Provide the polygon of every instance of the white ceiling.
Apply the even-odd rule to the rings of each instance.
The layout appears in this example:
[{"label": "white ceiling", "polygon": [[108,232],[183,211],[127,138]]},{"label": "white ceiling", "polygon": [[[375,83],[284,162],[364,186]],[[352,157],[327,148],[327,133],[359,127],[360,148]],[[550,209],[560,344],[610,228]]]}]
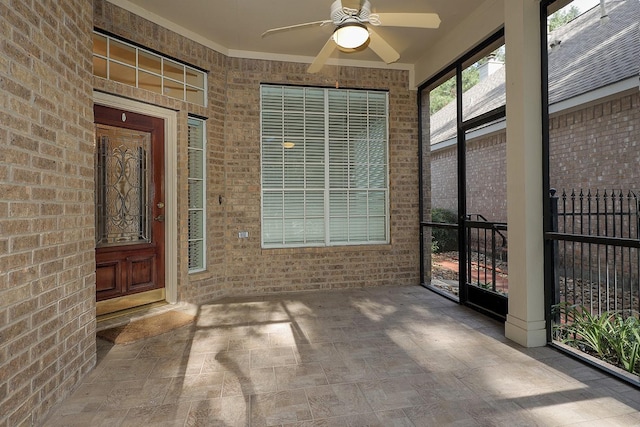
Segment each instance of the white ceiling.
[{"label": "white ceiling", "polygon": [[[271,28],[329,19],[331,0],[108,0],[113,3],[216,49],[229,56],[244,57],[266,57],[285,60],[287,56],[303,56],[309,62],[320,50],[334,29],[333,25],[310,27],[275,34],[262,38],[260,34]],[[375,30],[393,47],[401,54],[397,66],[410,66],[418,61],[427,49],[456,29],[457,25],[482,4],[483,0],[371,0],[372,12],[401,12],[438,13],[442,22],[439,29],[422,29],[379,27]],[[336,50],[332,57],[340,62],[365,61],[374,61],[384,65],[369,48],[361,52],[345,53]],[[342,0],[345,7],[358,7],[358,0]]]}]

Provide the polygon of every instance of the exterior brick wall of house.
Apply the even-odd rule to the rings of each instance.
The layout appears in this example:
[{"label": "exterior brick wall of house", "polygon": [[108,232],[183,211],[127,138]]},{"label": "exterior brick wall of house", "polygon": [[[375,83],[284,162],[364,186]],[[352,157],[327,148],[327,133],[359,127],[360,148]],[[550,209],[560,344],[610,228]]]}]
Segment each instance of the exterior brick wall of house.
[{"label": "exterior brick wall of house", "polygon": [[94,149],[91,72],[92,2],[76,0],[48,1],[0,1],[0,175],[0,426],[36,425],[52,407],[69,393],[95,364],[94,185],[93,156]]},{"label": "exterior brick wall of house", "polygon": [[[93,90],[177,111],[177,171],[178,235],[177,244],[178,300],[197,303],[228,295],[387,285],[411,285],[419,283],[417,120],[416,92],[409,89],[409,71],[326,66],[318,75],[306,74],[306,64],[230,58],[130,13],[104,0],[47,2],[37,1],[0,3],[0,27],[5,35],[0,44],[0,118],[0,301],[0,427],[41,423],[52,406],[68,395],[95,364],[95,243]],[[260,155],[259,90],[263,82],[354,88],[389,90],[389,144],[391,244],[368,246],[262,250],[260,242]],[[92,76],[92,31],[94,27],[209,71],[207,108]],[[191,114],[207,118],[207,272],[188,274],[187,118]],[[238,231],[249,231],[249,239],[238,239]]]},{"label": "exterior brick wall of house", "polygon": [[578,110],[553,116],[550,121],[550,169],[551,187],[561,189],[585,188],[600,189],[633,190],[640,194],[640,172],[638,168],[640,161],[640,91],[631,94],[627,93],[612,99],[597,103]]},{"label": "exterior brick wall of house", "polygon": [[[95,90],[177,111],[177,165],[177,180],[178,242],[167,242],[177,245],[178,263],[178,300],[197,303],[224,295],[225,270],[224,229],[225,208],[218,201],[225,191],[225,150],[226,68],[227,60],[225,56],[206,47],[103,0],[94,0],[94,27],[144,47],[209,71],[207,76],[208,90],[207,107],[182,101],[155,93],[98,77],[92,77]],[[188,266],[188,152],[188,137],[187,122],[189,114],[206,118],[207,218],[207,256],[208,268],[206,272],[189,275]]]},{"label": "exterior brick wall of house", "polygon": [[[371,70],[362,68],[326,67],[316,75],[306,73],[307,65],[280,62],[240,59],[230,59],[227,84],[228,104],[226,118],[226,201],[225,241],[226,293],[245,293],[270,292],[418,283],[419,253],[418,249],[417,180],[417,122],[416,93],[408,90],[408,73],[403,71]],[[334,86],[337,81],[341,87],[356,88],[388,89],[390,106],[389,129],[391,244],[380,246],[359,246],[295,249],[260,249],[260,132],[259,83],[273,83]],[[238,231],[249,231],[249,239],[238,239]]]},{"label": "exterior brick wall of house", "polygon": [[[640,195],[640,174],[637,167],[640,161],[640,94],[636,90],[635,93],[625,93],[611,99],[601,100],[584,107],[554,114],[550,119],[550,186],[559,190],[588,189],[634,191]],[[467,174],[468,213],[482,213],[488,220],[506,221],[506,136],[503,132],[468,141]],[[432,206],[456,211],[456,146],[432,153]]]},{"label": "exterior brick wall of house", "polygon": [[457,212],[457,148],[454,146],[440,150],[430,152],[431,159],[430,163],[431,167],[431,207],[434,209],[445,209],[453,212]]},{"label": "exterior brick wall of house", "polygon": [[[325,66],[319,74],[308,74],[304,64],[227,57],[101,0],[95,0],[96,27],[183,61],[209,70],[209,105],[204,108],[102,79],[93,79],[99,90],[147,102],[179,111],[179,167],[178,173],[179,197],[179,299],[195,303],[207,301],[219,296],[397,284],[415,284],[419,282],[417,167],[417,121],[416,92],[408,89],[408,71]],[[389,130],[391,245],[262,250],[260,240],[260,83],[275,83],[335,87],[336,82],[344,88],[388,89],[390,107]],[[208,179],[207,185],[208,197],[207,214],[208,268],[206,272],[189,275],[186,266],[187,247],[186,236],[186,113],[207,117]],[[249,239],[238,239],[238,231],[248,231]]]}]

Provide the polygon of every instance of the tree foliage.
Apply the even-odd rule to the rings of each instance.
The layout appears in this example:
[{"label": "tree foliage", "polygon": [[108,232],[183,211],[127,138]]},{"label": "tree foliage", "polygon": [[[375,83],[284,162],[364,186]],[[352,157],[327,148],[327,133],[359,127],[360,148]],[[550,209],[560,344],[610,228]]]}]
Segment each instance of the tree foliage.
[{"label": "tree foliage", "polygon": [[[456,80],[454,76],[434,89],[430,93],[430,114],[433,114],[448,104],[456,98]],[[464,92],[479,82],[479,71],[475,65],[464,70],[462,74],[462,90]]]},{"label": "tree foliage", "polygon": [[[437,87],[430,92],[430,114],[433,114],[452,102],[456,97],[456,80],[454,76]],[[505,58],[505,52],[503,45],[471,66],[462,71],[462,91],[463,93],[478,83],[480,79],[479,72],[479,67],[488,62],[492,58],[499,61],[504,62]]]},{"label": "tree foliage", "polygon": [[[455,229],[433,227],[432,232],[432,251],[435,253],[454,251],[458,249],[458,231]],[[438,208],[433,208],[431,221],[441,223],[455,224],[459,221],[455,212],[449,210]]]},{"label": "tree foliage", "polygon": [[561,9],[549,16],[548,21],[548,31],[550,32],[564,25],[569,22],[575,18],[580,14],[580,10],[573,4],[569,9]]}]

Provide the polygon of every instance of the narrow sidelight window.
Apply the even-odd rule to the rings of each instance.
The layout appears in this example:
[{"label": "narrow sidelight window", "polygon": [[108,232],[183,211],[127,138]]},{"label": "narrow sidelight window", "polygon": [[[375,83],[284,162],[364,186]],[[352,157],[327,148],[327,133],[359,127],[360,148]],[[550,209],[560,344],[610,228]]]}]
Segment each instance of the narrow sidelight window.
[{"label": "narrow sidelight window", "polygon": [[205,121],[194,118],[188,118],[188,204],[189,208],[188,215],[188,258],[189,272],[197,272],[206,269],[206,236],[205,232],[206,218],[205,202],[206,198],[206,167]]}]

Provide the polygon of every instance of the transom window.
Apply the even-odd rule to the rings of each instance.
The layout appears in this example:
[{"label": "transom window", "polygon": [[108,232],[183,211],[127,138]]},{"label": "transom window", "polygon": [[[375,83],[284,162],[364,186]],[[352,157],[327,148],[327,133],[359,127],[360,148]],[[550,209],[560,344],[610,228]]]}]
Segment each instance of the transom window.
[{"label": "transom window", "polygon": [[261,85],[262,228],[262,245],[266,248],[274,247],[319,246],[365,244],[383,244],[389,242],[388,185],[388,94],[382,91],[351,90],[265,85]]},{"label": "transom window", "polygon": [[93,72],[95,76],[101,77],[196,104],[206,106],[206,73],[195,68],[100,33],[94,32],[93,53]]}]

